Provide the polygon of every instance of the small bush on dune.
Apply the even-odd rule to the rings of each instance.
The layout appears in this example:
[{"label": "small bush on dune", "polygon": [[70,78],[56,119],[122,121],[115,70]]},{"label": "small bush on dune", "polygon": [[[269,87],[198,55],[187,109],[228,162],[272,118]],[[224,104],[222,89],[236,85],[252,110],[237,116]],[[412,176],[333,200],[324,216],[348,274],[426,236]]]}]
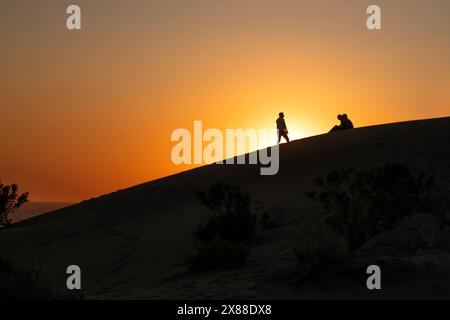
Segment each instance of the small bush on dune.
[{"label": "small bush on dune", "polygon": [[31,263],[27,265],[19,265],[7,260],[0,259],[0,300],[80,300],[84,299],[84,295],[82,291],[77,290],[71,291],[67,291],[64,293],[52,291],[49,284],[44,277],[41,266],[39,264]]},{"label": "small bush on dune", "polygon": [[263,230],[270,230],[280,226],[284,215],[285,215],[286,211],[275,207],[273,207],[269,210],[263,211],[258,221]]},{"label": "small bush on dune", "polygon": [[210,243],[217,237],[225,241],[234,242],[241,242],[248,243],[253,239],[255,232],[255,224],[253,215],[235,213],[219,214],[214,213],[214,214],[209,215],[204,223],[198,226],[194,234],[197,239],[204,243]]},{"label": "small bush on dune", "polygon": [[41,269],[39,266],[33,265],[26,267],[19,267],[8,261],[0,260],[0,300],[44,300],[53,298],[53,296],[46,281],[43,279]]},{"label": "small bush on dune", "polygon": [[274,228],[277,226],[276,222],[268,211],[264,211],[261,215],[261,217],[259,221],[260,224],[264,231],[265,230],[269,230]]},{"label": "small bush on dune", "polygon": [[250,197],[247,193],[242,193],[238,187],[217,183],[211,187],[207,192],[199,192],[198,195],[203,204],[210,210],[210,214],[202,224],[200,224],[194,232],[194,236],[202,243],[209,243],[217,237],[224,241],[249,243],[254,238],[255,232],[256,216],[251,213],[250,207]]},{"label": "small bush on dune", "polygon": [[238,187],[228,185],[220,183],[216,183],[206,191],[199,192],[198,195],[203,205],[209,209],[210,213],[204,221],[194,230],[193,234],[197,244],[194,255],[189,261],[191,268],[198,269],[216,269],[223,268],[227,269],[242,266],[249,255],[249,251],[247,246],[253,239],[255,234],[256,216],[251,213],[250,206],[250,196],[240,191]]},{"label": "small bush on dune", "polygon": [[298,265],[294,278],[297,285],[304,285],[309,284],[314,286],[318,285],[327,287],[326,286],[348,273],[348,270],[353,270],[355,261],[354,257],[351,253],[345,240],[331,231],[329,226],[324,221],[306,226],[303,231],[301,229],[294,245],[294,252]]},{"label": "small bush on dune", "polygon": [[322,270],[331,266],[332,267],[348,261],[350,257],[350,253],[344,240],[329,233],[325,225],[321,224],[315,224],[305,229],[297,238],[294,250],[297,261],[301,264],[308,264],[313,271]]},{"label": "small bush on dune", "polygon": [[373,169],[356,172],[350,168],[332,172],[324,178],[320,178],[315,180],[316,190],[305,193],[309,198],[319,203],[328,214],[327,222],[347,241],[351,250],[356,250],[370,239],[383,232],[393,228],[406,218],[416,213],[422,213],[430,210],[431,206],[430,193],[433,184],[431,179],[423,174],[413,174],[409,168],[401,164],[390,164]]},{"label": "small bush on dune", "polygon": [[191,269],[198,270],[221,269],[230,269],[240,267],[245,263],[249,255],[249,248],[243,243],[233,243],[216,239],[209,244],[204,244],[197,247],[193,256],[189,261]]}]

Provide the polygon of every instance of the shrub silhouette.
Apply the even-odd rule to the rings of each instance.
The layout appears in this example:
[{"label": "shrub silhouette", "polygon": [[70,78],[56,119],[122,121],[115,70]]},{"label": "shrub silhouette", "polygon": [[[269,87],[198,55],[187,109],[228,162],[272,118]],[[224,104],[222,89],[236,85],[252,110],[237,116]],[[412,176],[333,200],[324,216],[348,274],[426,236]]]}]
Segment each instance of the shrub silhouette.
[{"label": "shrub silhouette", "polygon": [[13,212],[19,208],[28,201],[28,193],[24,193],[19,195],[18,192],[19,187],[15,184],[9,185],[5,185],[0,183],[0,225],[9,226],[11,225],[11,221],[9,217]]},{"label": "shrub silhouette", "polygon": [[210,213],[204,222],[199,225],[194,232],[194,237],[204,244],[208,244],[217,238],[224,241],[233,242],[242,242],[248,244],[254,238],[256,221],[256,216],[251,213],[250,207],[250,196],[240,191],[238,187],[228,185],[220,183],[217,183],[210,187],[207,192],[203,191],[198,193],[198,195],[203,204],[210,210]]},{"label": "shrub silhouette", "polygon": [[0,258],[0,300],[43,300],[50,299],[54,297],[49,288],[47,283],[42,276],[40,267],[36,265],[30,265],[27,267],[19,267],[8,261],[2,260]]},{"label": "shrub silhouette", "polygon": [[268,210],[266,210],[262,212],[258,221],[263,230],[270,230],[280,226],[284,215],[286,212],[285,210],[279,209],[275,207],[272,207]]},{"label": "shrub silhouette", "polygon": [[328,224],[336,229],[348,243],[349,247],[353,251],[375,236],[396,226],[399,222],[415,213],[421,213],[430,209],[430,192],[434,181],[422,173],[416,175],[412,174],[409,168],[401,164],[395,163],[378,167],[374,169],[356,172],[352,169],[345,169],[331,172],[324,178],[315,179],[316,190],[304,192],[309,198],[320,203],[329,215],[327,219]]},{"label": "shrub silhouette", "polygon": [[300,230],[299,234],[296,238],[294,246],[294,251],[297,262],[301,265],[307,267],[302,270],[306,273],[297,280],[306,280],[317,275],[321,276],[338,271],[341,268],[351,263],[353,258],[344,239],[338,237],[334,234],[329,232],[329,227],[323,222],[304,226],[305,230]]},{"label": "shrub silhouette", "polygon": [[269,230],[274,228],[277,226],[276,222],[268,211],[264,211],[261,215],[259,222],[264,230]]},{"label": "shrub silhouette", "polygon": [[317,224],[309,227],[297,237],[294,250],[296,258],[299,263],[309,263],[315,268],[341,262],[348,257],[348,251],[345,245],[342,241],[338,241],[327,233],[325,228],[323,225]]},{"label": "shrub silhouette", "polygon": [[216,183],[210,187],[207,191],[198,192],[198,196],[204,206],[208,208],[210,212],[204,221],[197,226],[193,233],[196,242],[196,246],[194,254],[188,261],[192,269],[228,269],[242,266],[245,262],[249,255],[249,250],[247,246],[254,237],[255,233],[256,220],[256,216],[251,213],[250,206],[250,196],[240,191],[239,187],[229,185],[220,183]]},{"label": "shrub silhouette", "polygon": [[249,255],[248,247],[243,243],[234,243],[217,239],[208,244],[201,245],[196,248],[195,253],[189,261],[191,269],[197,270],[218,269],[230,269],[240,267],[244,264]]}]

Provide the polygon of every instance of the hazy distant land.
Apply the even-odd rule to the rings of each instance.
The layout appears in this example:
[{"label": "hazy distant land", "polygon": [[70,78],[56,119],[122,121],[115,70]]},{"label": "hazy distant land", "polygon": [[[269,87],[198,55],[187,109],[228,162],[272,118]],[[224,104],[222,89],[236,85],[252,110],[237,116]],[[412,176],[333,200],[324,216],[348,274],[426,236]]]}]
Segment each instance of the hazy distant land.
[{"label": "hazy distant land", "polygon": [[24,205],[17,211],[11,216],[13,222],[16,222],[30,218],[43,214],[65,207],[69,206],[74,203],[62,202],[38,201],[30,201]]}]

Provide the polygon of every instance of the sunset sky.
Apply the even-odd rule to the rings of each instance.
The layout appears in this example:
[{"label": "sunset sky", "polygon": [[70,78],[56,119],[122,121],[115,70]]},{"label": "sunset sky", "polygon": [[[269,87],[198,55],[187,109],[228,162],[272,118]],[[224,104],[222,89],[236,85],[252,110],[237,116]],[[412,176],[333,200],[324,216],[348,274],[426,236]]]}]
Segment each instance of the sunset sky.
[{"label": "sunset sky", "polygon": [[[190,167],[171,164],[170,153],[174,143],[170,141],[172,130],[179,128],[192,129],[194,120],[202,120],[205,128],[274,128],[278,112],[283,111],[292,137],[299,138],[327,132],[337,121],[336,114],[345,112],[359,126],[450,115],[450,0],[406,0],[372,1],[350,0],[129,0],[83,1],[10,0],[0,2],[1,59],[0,108],[1,135],[0,178],[3,183],[17,182],[24,191],[30,191],[32,201],[79,201],[185,170]],[[66,6],[77,3],[82,9],[82,31],[66,30]],[[366,9],[369,4],[378,4],[382,10],[382,31],[369,31],[366,27]]]}]

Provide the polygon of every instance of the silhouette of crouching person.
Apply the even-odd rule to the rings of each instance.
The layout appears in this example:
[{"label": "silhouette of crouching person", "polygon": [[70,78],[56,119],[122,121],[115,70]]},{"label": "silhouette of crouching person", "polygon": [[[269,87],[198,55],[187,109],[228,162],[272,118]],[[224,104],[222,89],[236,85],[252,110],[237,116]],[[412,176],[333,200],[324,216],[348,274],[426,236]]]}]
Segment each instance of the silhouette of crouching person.
[{"label": "silhouette of crouching person", "polygon": [[348,117],[347,114],[340,114],[337,117],[339,121],[340,119],[340,125],[336,125],[330,130],[330,134],[332,132],[343,130],[355,128],[352,122]]}]

